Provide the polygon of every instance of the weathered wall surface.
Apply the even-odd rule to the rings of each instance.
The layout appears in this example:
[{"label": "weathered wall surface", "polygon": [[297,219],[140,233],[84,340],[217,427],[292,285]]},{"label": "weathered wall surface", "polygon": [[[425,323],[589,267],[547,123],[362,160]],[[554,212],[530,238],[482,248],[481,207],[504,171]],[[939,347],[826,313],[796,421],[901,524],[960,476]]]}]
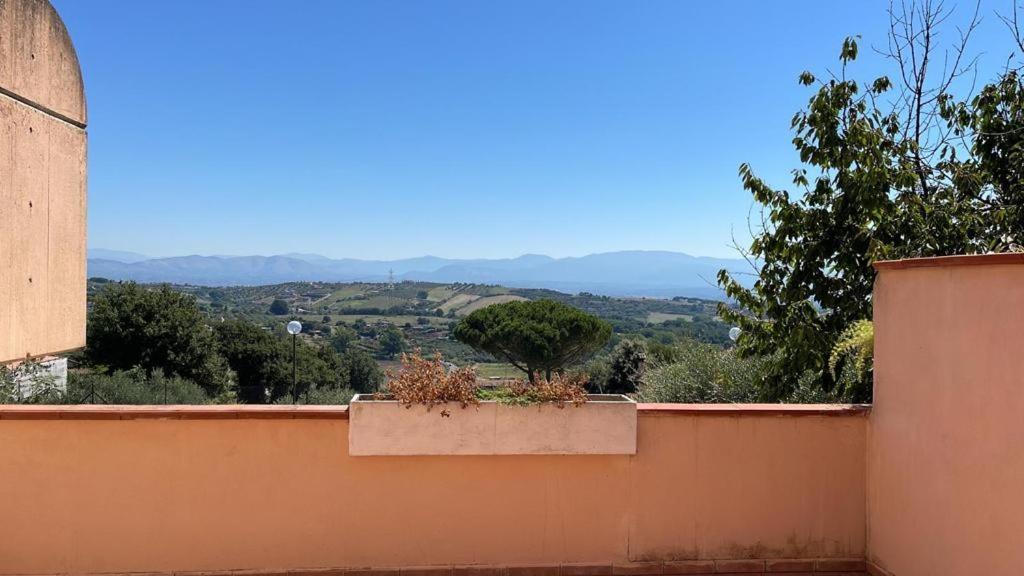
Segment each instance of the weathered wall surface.
[{"label": "weathered wall surface", "polygon": [[875,290],[875,388],[869,435],[869,557],[878,565],[900,576],[1017,575],[1024,567],[1024,301],[1024,254],[914,261],[881,266]]},{"label": "weathered wall surface", "polygon": [[86,219],[86,114],[81,75],[74,49],[58,15],[46,0],[0,0],[0,362],[83,347],[85,339]]},{"label": "weathered wall surface", "polygon": [[865,550],[865,484],[866,418],[864,413],[817,414],[737,413],[641,409],[637,456],[350,457],[347,452],[348,420],[325,412],[289,419],[269,419],[248,408],[227,407],[174,420],[174,409],[121,420],[117,413],[85,415],[66,409],[62,419],[22,419],[32,407],[0,409],[0,490],[17,496],[0,500],[0,573],[87,573],[144,571],[390,567],[453,565],[524,566],[574,564],[621,565],[662,573],[662,564],[636,564],[686,559],[863,558]]}]

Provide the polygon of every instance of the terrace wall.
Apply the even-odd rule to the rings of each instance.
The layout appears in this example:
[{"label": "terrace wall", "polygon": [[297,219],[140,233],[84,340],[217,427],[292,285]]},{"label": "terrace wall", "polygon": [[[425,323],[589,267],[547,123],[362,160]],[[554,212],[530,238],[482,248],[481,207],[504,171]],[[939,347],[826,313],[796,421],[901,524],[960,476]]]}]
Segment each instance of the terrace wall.
[{"label": "terrace wall", "polygon": [[[254,570],[262,572],[325,568],[376,569],[442,567],[438,574],[450,572],[452,566],[503,567],[522,576],[625,573],[630,574],[765,570],[769,568],[862,570],[865,551],[866,410],[844,407],[824,407],[640,405],[636,456],[352,457],[347,454],[348,419],[344,407],[0,407],[0,574],[24,574]],[[776,559],[804,559],[780,564]]]},{"label": "terrace wall", "polygon": [[875,291],[875,387],[869,434],[868,479],[869,541],[870,559],[879,566],[901,576],[1016,575],[1024,568],[1024,371],[1024,253],[915,260],[880,264]]}]

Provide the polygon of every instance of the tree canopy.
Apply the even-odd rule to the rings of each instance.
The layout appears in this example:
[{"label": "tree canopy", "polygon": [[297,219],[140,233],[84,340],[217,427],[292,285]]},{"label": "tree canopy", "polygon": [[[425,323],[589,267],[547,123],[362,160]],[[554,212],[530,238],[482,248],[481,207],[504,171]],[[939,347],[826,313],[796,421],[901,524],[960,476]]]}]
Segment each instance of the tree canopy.
[{"label": "tree canopy", "polygon": [[474,311],[459,322],[454,331],[456,339],[480,351],[486,352],[526,372],[532,380],[538,372],[550,379],[552,373],[562,371],[568,366],[581,361],[606,344],[611,335],[611,326],[597,317],[562,303],[549,300],[517,301],[496,304]]},{"label": "tree canopy", "polygon": [[285,300],[281,299],[274,299],[271,304],[269,308],[269,313],[276,315],[285,315],[290,312],[290,308],[288,304]]},{"label": "tree canopy", "polygon": [[973,22],[949,54],[948,65],[940,77],[932,77],[921,55],[937,53],[932,29],[946,18],[928,6],[894,17],[890,55],[899,66],[900,76],[896,84],[884,76],[864,84],[846,77],[859,49],[854,37],[842,44],[839,75],[822,80],[805,71],[799,82],[817,87],[806,108],[793,117],[794,145],[804,165],[793,171],[793,192],[772,187],[744,163],[739,170],[742,183],[761,207],[760,222],[753,227],[751,247],[743,252],[752,264],[753,284],[723,269],[718,280],[734,303],[719,307],[723,319],[742,328],[738,353],[768,359],[762,383],[765,400],[784,400],[807,378],[839,399],[869,401],[871,386],[837,382],[829,365],[830,354],[841,334],[856,322],[870,318],[874,272],[871,265],[876,260],[1018,249],[1024,232],[1024,90],[1018,70],[1007,68],[999,78],[968,101],[959,101],[950,91],[958,77],[967,73],[964,52]]},{"label": "tree canopy", "polygon": [[150,373],[158,369],[169,377],[178,376],[195,382],[211,395],[219,393],[226,384],[226,367],[217,352],[216,341],[193,297],[177,292],[166,286],[151,289],[130,282],[106,284],[96,297],[88,319],[86,356],[92,363],[104,366],[111,370],[127,370],[138,367]]}]

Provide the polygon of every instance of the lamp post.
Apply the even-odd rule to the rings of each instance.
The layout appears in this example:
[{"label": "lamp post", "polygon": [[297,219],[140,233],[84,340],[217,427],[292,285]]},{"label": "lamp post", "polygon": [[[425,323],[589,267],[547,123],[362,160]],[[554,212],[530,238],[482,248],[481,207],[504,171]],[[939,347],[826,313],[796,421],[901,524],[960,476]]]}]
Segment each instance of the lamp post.
[{"label": "lamp post", "polygon": [[288,333],[292,335],[293,349],[293,402],[297,404],[298,400],[296,369],[296,341],[297,335],[302,331],[302,325],[298,320],[293,320],[288,323],[286,328]]}]

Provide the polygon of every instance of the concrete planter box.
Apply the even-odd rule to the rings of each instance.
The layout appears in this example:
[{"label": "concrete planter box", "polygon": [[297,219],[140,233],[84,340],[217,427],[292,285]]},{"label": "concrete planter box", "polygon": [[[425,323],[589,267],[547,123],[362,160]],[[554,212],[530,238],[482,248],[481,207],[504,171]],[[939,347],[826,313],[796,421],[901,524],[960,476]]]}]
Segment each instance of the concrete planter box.
[{"label": "concrete planter box", "polygon": [[355,456],[471,455],[576,454],[636,454],[636,403],[623,395],[591,395],[589,401],[579,406],[568,403],[561,407],[549,404],[514,406],[488,401],[464,408],[457,404],[436,405],[429,410],[424,406],[406,407],[394,400],[373,400],[373,395],[359,394],[349,405],[349,454]]}]

